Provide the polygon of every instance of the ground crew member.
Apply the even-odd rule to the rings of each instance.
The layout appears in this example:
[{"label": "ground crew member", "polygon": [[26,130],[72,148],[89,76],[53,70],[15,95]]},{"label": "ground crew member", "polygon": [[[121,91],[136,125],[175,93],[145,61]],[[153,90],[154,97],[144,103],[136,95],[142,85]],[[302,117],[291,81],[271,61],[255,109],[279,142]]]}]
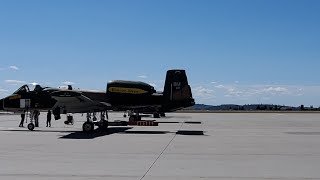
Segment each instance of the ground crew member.
[{"label": "ground crew member", "polygon": [[35,127],[39,127],[39,118],[40,112],[37,110],[35,110],[34,113]]},{"label": "ground crew member", "polygon": [[51,112],[52,111],[48,110],[47,117],[46,127],[49,127],[47,126],[51,127]]},{"label": "ground crew member", "polygon": [[19,126],[20,127],[25,127],[23,125],[25,118],[25,112],[24,110],[22,114],[21,112],[21,120]]}]

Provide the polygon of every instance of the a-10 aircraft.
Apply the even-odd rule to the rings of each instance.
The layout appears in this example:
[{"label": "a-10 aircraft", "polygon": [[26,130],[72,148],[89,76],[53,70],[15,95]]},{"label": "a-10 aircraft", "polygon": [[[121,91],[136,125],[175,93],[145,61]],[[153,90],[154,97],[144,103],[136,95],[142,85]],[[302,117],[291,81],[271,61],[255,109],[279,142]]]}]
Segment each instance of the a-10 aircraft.
[{"label": "a-10 aircraft", "polygon": [[[195,101],[192,97],[191,87],[189,86],[185,70],[176,70],[167,70],[165,83],[163,92],[156,92],[153,86],[143,82],[135,81],[127,81],[117,80],[109,82],[107,85],[106,91],[99,91],[73,90],[71,86],[67,89],[62,89],[46,87],[42,87],[38,85],[31,91],[27,85],[21,87],[11,95],[5,98],[0,100],[0,110],[3,110],[17,112],[27,111],[32,112],[36,110],[44,111],[45,110],[52,110],[53,113],[56,120],[60,119],[60,114],[75,113],[87,113],[87,120],[83,125],[83,132],[90,132],[94,130],[94,125],[104,128],[108,127],[108,121],[105,117],[108,110],[121,111],[126,111],[128,110],[132,112],[129,118],[129,121],[138,121],[142,119],[139,113],[148,112],[161,113],[170,112],[194,105]],[[28,125],[28,130],[33,130],[35,126],[32,120]],[[95,113],[100,113],[100,120],[97,120]]]}]

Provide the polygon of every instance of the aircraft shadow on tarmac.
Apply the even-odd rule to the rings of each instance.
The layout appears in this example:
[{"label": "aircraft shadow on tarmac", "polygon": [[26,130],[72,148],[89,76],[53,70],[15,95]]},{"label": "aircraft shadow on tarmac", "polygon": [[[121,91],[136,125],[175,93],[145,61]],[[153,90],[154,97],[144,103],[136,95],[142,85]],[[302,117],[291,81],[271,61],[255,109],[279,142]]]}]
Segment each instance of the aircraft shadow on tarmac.
[{"label": "aircraft shadow on tarmac", "polygon": [[204,132],[205,131],[193,130],[180,130],[176,132],[176,134],[181,135],[188,135],[201,136],[205,135]]},{"label": "aircraft shadow on tarmac", "polygon": [[133,130],[127,131],[128,130],[133,128],[131,127],[117,127],[115,128],[111,127],[113,128],[108,128],[108,130],[96,130],[92,133],[84,133],[81,131],[77,132],[73,132],[70,134],[60,137],[60,139],[92,139],[108,135],[117,134],[133,134],[150,135],[169,134],[169,133],[174,134],[174,133],[178,135],[188,135],[199,136],[204,135],[204,132],[203,131],[191,130],[180,130],[176,132],[164,131],[140,131],[142,130],[136,131],[131,131]]},{"label": "aircraft shadow on tarmac", "polygon": [[[150,135],[169,134],[169,133],[174,134],[174,133],[178,135],[186,135],[203,136],[204,134],[204,132],[203,131],[193,130],[180,130],[176,132],[164,131],[140,131],[142,130],[137,131],[131,130],[129,129],[132,129],[132,127],[110,127],[106,130],[100,130],[98,129],[96,130],[92,133],[84,133],[81,131],[77,132],[73,132],[67,135],[60,137],[60,139],[92,139],[108,135],[117,134],[133,134]],[[129,132],[126,130],[130,130]]]},{"label": "aircraft shadow on tarmac", "polygon": [[[110,127],[106,130],[102,130],[98,128],[91,133],[85,133],[81,131],[69,131],[49,130],[36,130],[33,132],[37,132],[46,133],[44,132],[50,133],[54,132],[61,133],[69,133],[71,134],[64,135],[58,138],[61,139],[92,139],[108,135],[117,134],[126,134],[130,135],[131,134],[152,135],[167,134],[172,133],[170,134],[185,135],[190,135],[199,136],[204,135],[204,131],[192,130],[178,130],[177,132],[165,131],[140,131],[142,130],[137,131],[131,130],[133,127]],[[1,131],[22,132],[28,132],[32,133],[27,129],[23,130],[14,129],[12,130],[0,130]],[[130,130],[130,131],[128,131],[126,130]]]},{"label": "aircraft shadow on tarmac", "polygon": [[120,133],[129,134],[168,134],[168,133],[180,135],[204,135],[204,132],[203,131],[191,130],[180,130],[176,132],[164,131],[128,131],[122,132]]},{"label": "aircraft shadow on tarmac", "polygon": [[119,133],[124,132],[127,130],[132,129],[132,127],[110,127],[106,130],[100,130],[99,128],[94,131],[95,132],[89,133],[85,133],[81,131],[79,131],[73,132],[67,135],[60,137],[60,139],[92,139],[103,136]]},{"label": "aircraft shadow on tarmac", "polygon": [[110,127],[106,130],[101,130],[97,129],[93,132],[91,133],[84,133],[81,131],[77,132],[73,132],[67,135],[60,137],[60,139],[92,139],[108,135],[117,134],[163,134],[172,133],[168,131],[126,131],[133,128],[131,127]]}]

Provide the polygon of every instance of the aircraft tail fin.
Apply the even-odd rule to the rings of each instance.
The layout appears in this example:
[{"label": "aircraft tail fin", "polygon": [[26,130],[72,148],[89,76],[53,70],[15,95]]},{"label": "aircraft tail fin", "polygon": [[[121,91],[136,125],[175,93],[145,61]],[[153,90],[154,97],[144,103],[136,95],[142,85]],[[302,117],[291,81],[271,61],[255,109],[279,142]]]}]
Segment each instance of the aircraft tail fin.
[{"label": "aircraft tail fin", "polygon": [[194,100],[192,97],[191,87],[189,86],[185,70],[168,70],[166,75],[166,79],[164,89],[163,95],[164,95],[167,106],[168,107],[170,107],[170,110],[180,109],[182,108],[191,106],[195,104]]}]

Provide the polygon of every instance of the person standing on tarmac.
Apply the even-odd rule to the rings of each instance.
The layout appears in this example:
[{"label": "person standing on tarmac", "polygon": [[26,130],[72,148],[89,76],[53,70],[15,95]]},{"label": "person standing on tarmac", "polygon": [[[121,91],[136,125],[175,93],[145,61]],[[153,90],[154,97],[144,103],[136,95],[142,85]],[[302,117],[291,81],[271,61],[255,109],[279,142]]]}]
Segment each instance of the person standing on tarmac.
[{"label": "person standing on tarmac", "polygon": [[25,127],[23,125],[25,118],[25,112],[24,110],[21,114],[21,120],[19,126],[20,127]]},{"label": "person standing on tarmac", "polygon": [[39,127],[39,118],[40,112],[37,110],[35,110],[34,113],[35,127]]},{"label": "person standing on tarmac", "polygon": [[46,127],[49,127],[47,126],[51,127],[51,112],[52,111],[48,110],[47,115],[47,120]]}]

